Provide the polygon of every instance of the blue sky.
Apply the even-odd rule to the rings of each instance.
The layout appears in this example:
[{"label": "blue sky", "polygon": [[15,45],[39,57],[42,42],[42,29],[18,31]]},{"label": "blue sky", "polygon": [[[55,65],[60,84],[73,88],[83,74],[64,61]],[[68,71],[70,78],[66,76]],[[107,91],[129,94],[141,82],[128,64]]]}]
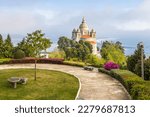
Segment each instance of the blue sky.
[{"label": "blue sky", "polygon": [[[60,36],[64,36],[71,37],[71,33],[73,28],[78,28],[79,25],[83,16],[86,18],[89,28],[94,28],[97,33],[97,41],[101,43],[101,40],[106,40],[121,41],[124,46],[129,46],[136,47],[137,42],[143,41],[145,45],[146,49],[146,53],[149,54],[150,44],[150,4],[150,0],[0,0],[0,32],[5,38],[8,33],[11,35],[12,39],[15,44],[20,41],[26,36],[26,34],[31,32],[37,29],[42,29],[44,33],[45,33],[47,37],[51,38],[54,43],[52,49],[56,46],[56,42]],[[129,54],[133,53],[134,49],[126,49],[126,53]]]}]

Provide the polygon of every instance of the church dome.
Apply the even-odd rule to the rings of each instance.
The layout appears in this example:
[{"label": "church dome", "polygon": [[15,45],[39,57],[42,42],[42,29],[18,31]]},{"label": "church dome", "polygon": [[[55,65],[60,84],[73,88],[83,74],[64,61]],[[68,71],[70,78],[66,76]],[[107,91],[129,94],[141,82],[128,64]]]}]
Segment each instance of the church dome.
[{"label": "church dome", "polygon": [[79,27],[81,31],[88,30],[89,30],[87,23],[86,25],[85,17],[84,19],[83,17],[82,22]]}]

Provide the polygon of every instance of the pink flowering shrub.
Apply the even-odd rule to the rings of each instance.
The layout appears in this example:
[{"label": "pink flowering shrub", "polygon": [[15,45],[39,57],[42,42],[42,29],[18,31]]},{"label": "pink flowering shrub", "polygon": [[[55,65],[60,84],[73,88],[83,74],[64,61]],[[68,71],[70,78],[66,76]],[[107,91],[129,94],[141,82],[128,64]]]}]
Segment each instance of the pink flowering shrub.
[{"label": "pink flowering shrub", "polygon": [[119,69],[119,65],[113,62],[108,62],[104,64],[104,68],[107,70],[115,69]]}]

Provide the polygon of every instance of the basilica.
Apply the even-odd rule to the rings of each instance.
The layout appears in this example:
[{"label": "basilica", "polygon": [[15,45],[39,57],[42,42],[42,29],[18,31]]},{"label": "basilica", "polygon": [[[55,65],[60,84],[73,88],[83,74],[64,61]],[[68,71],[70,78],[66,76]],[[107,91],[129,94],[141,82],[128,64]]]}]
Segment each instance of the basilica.
[{"label": "basilica", "polygon": [[92,50],[92,54],[96,55],[97,53],[97,49],[96,36],[96,32],[93,28],[90,32],[88,26],[86,22],[85,18],[83,18],[81,23],[78,29],[73,29],[72,34],[72,39],[78,42],[80,40],[86,41],[90,43],[92,45],[93,49]]}]

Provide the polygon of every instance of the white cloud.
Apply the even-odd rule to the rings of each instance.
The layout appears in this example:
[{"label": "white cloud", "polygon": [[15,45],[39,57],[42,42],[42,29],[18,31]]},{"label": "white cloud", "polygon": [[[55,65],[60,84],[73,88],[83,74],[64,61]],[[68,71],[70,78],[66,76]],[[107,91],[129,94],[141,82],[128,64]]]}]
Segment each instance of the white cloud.
[{"label": "white cloud", "polygon": [[3,11],[0,12],[0,32],[11,33],[18,32],[18,33],[32,29],[35,25],[36,27],[36,20],[33,14],[29,12],[27,12],[13,11],[15,12],[11,11],[13,12],[3,10]]},{"label": "white cloud", "polygon": [[134,20],[132,21],[128,21],[124,23],[121,23],[116,25],[117,29],[127,31],[140,31],[149,30],[150,28],[150,22],[144,21]]},{"label": "white cloud", "polygon": [[131,31],[140,31],[149,30],[150,28],[150,14],[149,16],[150,10],[150,2],[149,0],[145,0],[144,2],[137,7],[128,11],[120,16],[118,17],[120,17],[118,21],[117,19],[114,24],[114,28],[115,26],[118,30]]}]

